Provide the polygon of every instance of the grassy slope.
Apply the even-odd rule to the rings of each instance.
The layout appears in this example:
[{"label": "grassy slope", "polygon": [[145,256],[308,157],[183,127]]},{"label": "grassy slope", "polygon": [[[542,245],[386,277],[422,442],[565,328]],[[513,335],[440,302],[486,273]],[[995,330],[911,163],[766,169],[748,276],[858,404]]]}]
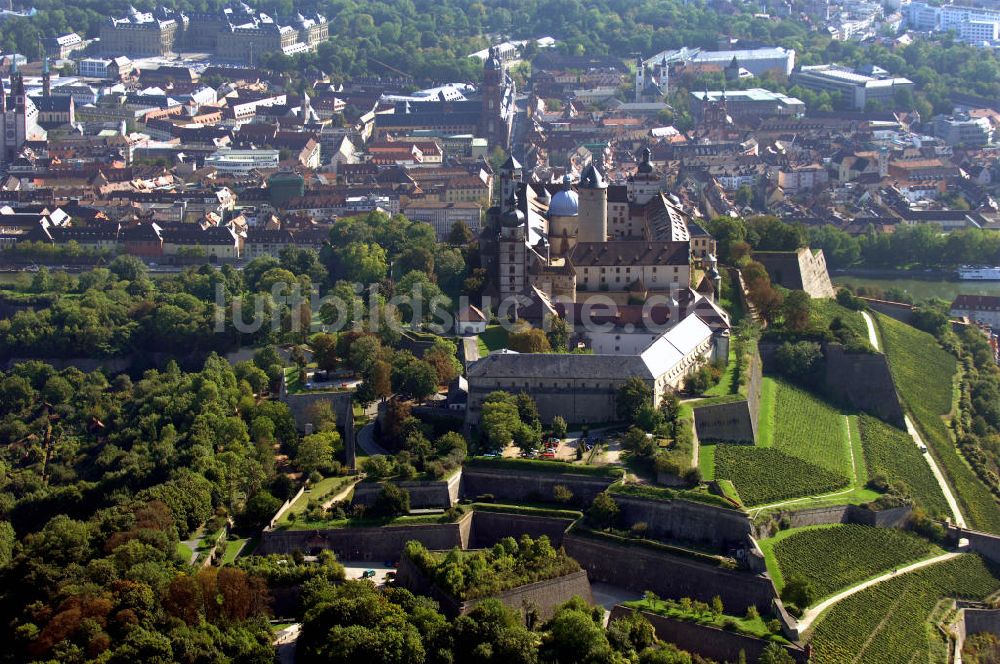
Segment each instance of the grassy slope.
[{"label": "grassy slope", "polygon": [[992,532],[1000,532],[1000,509],[989,490],[978,478],[959,453],[942,418],[951,412],[953,392],[952,382],[957,366],[955,358],[945,351],[931,335],[878,313],[877,320],[896,386],[902,399],[956,495],[966,519],[971,527]]},{"label": "grassy slope", "polygon": [[869,415],[859,416],[865,458],[872,474],[881,475],[891,482],[898,481],[905,483],[911,496],[932,515],[946,516],[949,512],[948,504],[926,461],[908,433]]},{"label": "grassy slope", "polygon": [[1000,588],[1000,579],[978,556],[968,554],[878,584],[841,601],[821,617],[812,638],[814,664],[840,664],[844,662],[857,662],[861,664],[894,664],[929,661],[931,646],[929,635],[936,633],[927,626],[927,619],[939,600],[945,597],[983,599]]},{"label": "grassy slope", "polygon": [[773,444],[776,449],[845,476],[852,477],[850,450],[847,444],[846,418],[826,402],[808,392],[781,380],[776,380],[775,421]]},{"label": "grassy slope", "polygon": [[809,580],[815,591],[816,602],[840,590],[909,563],[941,553],[940,549],[925,539],[897,529],[838,524],[826,527],[780,532],[771,549],[783,583],[793,576]]}]

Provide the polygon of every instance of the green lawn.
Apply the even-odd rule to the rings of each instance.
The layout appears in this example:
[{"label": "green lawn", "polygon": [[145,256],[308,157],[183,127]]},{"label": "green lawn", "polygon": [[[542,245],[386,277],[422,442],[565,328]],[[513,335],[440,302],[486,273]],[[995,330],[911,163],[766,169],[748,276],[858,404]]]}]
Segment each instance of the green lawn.
[{"label": "green lawn", "polygon": [[250,538],[243,538],[234,540],[227,541],[225,551],[223,555],[223,564],[230,564],[234,562],[238,554],[245,548],[250,549]]},{"label": "green lawn", "polygon": [[738,384],[737,359],[735,349],[735,344],[730,344],[726,368],[719,382],[704,392],[704,396],[708,397],[715,396],[719,396],[737,393],[739,385]]},{"label": "green lawn", "polygon": [[878,313],[876,318],[895,383],[901,398],[950,484],[965,517],[971,527],[1000,534],[1000,507],[988,488],[978,477],[959,452],[942,417],[951,413],[953,397],[953,378],[957,369],[957,360],[942,348],[931,335]]},{"label": "green lawn", "polygon": [[822,616],[812,635],[813,664],[842,664],[847,661],[862,664],[891,664],[944,661],[931,657],[931,652],[939,651],[939,632],[928,623],[928,619],[941,598],[952,597],[981,600],[1000,589],[1000,581],[982,559],[972,553],[930,566],[875,585],[851,596],[838,603]]},{"label": "green lawn", "polygon": [[313,499],[322,500],[332,497],[331,492],[335,494],[356,479],[351,477],[337,476],[323,479],[305,490],[301,496],[287,509],[275,526],[287,524],[290,515],[295,513],[298,517],[307,510],[309,501]]},{"label": "green lawn", "polygon": [[190,546],[183,542],[178,542],[176,546],[176,554],[186,562],[190,562],[194,552],[193,551]]},{"label": "green lawn", "polygon": [[715,458],[716,444],[699,444],[699,470],[704,481],[715,479]]},{"label": "green lawn", "polygon": [[768,376],[762,379],[758,415],[758,446],[765,447],[772,447],[776,422],[775,404],[777,388],[775,381]]},{"label": "green lawn", "polygon": [[762,550],[767,546],[765,555],[772,578],[779,589],[792,577],[808,580],[813,587],[815,603],[843,589],[907,564],[942,553],[941,549],[925,539],[899,529],[836,524],[832,525],[781,531],[773,538],[760,542]]},{"label": "green lawn", "polygon": [[481,356],[486,356],[490,352],[506,348],[508,335],[506,330],[500,325],[489,325],[485,330],[478,338],[478,342]]},{"label": "green lawn", "polygon": [[827,298],[813,298],[810,302],[810,327],[816,327],[824,329],[828,329],[833,319],[839,317],[845,327],[851,330],[870,347],[867,326],[861,313],[842,306],[833,299]]}]

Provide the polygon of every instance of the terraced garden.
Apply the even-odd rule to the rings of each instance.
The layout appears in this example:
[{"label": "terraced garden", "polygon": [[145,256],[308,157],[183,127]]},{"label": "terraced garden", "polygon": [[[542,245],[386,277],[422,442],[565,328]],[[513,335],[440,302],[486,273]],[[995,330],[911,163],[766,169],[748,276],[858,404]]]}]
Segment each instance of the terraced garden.
[{"label": "terraced garden", "polygon": [[783,583],[794,576],[809,581],[813,587],[815,602],[860,582],[904,565],[941,552],[939,548],[925,539],[904,531],[890,528],[878,528],[849,524],[782,531],[775,537],[761,544],[766,554],[772,552]]},{"label": "terraced garden", "polygon": [[1000,534],[1000,508],[987,487],[981,482],[959,453],[942,418],[952,410],[953,380],[957,367],[956,359],[944,350],[931,335],[878,313],[877,320],[892,374],[901,398],[914,420],[955,493],[965,517],[971,527]]},{"label": "terraced garden", "polygon": [[715,478],[732,480],[744,503],[749,506],[760,505],[805,496],[822,494],[845,488],[851,483],[847,477],[776,449],[742,445],[717,445],[715,451]]},{"label": "terraced garden", "polygon": [[931,652],[935,645],[930,638],[937,636],[927,623],[928,618],[940,599],[948,596],[981,600],[1000,588],[1000,578],[978,556],[967,554],[875,585],[838,603],[819,620],[812,637],[813,656],[811,661],[817,664],[841,664],[848,662],[863,664],[901,664],[931,661]]},{"label": "terraced garden", "polygon": [[949,514],[948,504],[926,461],[908,433],[869,415],[863,414],[858,417],[865,460],[871,475],[881,475],[889,481],[901,481],[906,485],[911,497],[931,515],[944,516]]}]

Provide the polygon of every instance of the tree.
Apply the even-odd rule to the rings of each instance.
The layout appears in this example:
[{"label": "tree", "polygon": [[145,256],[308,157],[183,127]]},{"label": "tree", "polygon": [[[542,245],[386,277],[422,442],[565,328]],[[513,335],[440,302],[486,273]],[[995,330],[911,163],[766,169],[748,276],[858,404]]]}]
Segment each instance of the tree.
[{"label": "tree", "polygon": [[618,517],[619,511],[619,507],[617,503],[607,491],[599,493],[595,498],[587,513],[587,520],[596,527],[601,529],[610,527],[614,524]]},{"label": "tree", "polygon": [[782,599],[786,602],[790,602],[796,605],[801,609],[808,607],[813,601],[815,597],[815,591],[812,585],[808,580],[795,576],[791,576],[787,581],[781,592]]},{"label": "tree", "polygon": [[553,498],[556,502],[566,504],[570,502],[573,498],[573,492],[566,486],[561,484],[553,486]]},{"label": "tree", "polygon": [[343,275],[344,279],[365,284],[377,283],[384,279],[388,270],[388,263],[385,249],[378,244],[355,242],[349,244],[338,252],[340,270],[337,273]]},{"label": "tree", "polygon": [[671,427],[671,434],[676,439],[679,422],[679,417],[681,410],[681,402],[679,397],[675,391],[669,390],[663,396],[661,400],[660,409],[664,417],[665,423]]},{"label": "tree", "polygon": [[334,466],[334,452],[341,442],[340,434],[334,430],[318,433],[303,437],[299,444],[296,456],[296,463],[307,476],[313,472],[330,473]]},{"label": "tree", "polygon": [[384,400],[392,394],[391,375],[391,366],[386,361],[377,360],[372,366],[369,375],[375,395],[380,399]]},{"label": "tree", "polygon": [[493,392],[483,401],[481,417],[481,428],[492,449],[497,450],[505,448],[511,441],[522,425],[516,402],[512,396],[504,392]]},{"label": "tree", "polygon": [[462,370],[462,366],[457,357],[457,348],[454,342],[438,336],[431,347],[424,354],[423,359],[433,367],[437,373],[437,382],[442,385],[446,385],[456,378]]},{"label": "tree", "polygon": [[410,500],[409,493],[404,489],[390,482],[386,482],[383,486],[382,490],[378,495],[371,509],[372,514],[383,516],[389,516],[404,515],[408,513],[410,509]]},{"label": "tree", "polygon": [[377,336],[366,334],[355,339],[349,346],[348,359],[350,366],[360,373],[367,372],[383,354],[383,347]]},{"label": "tree", "polygon": [[584,602],[578,607],[572,601],[560,608],[546,626],[548,629],[542,641],[541,655],[543,660],[553,662],[596,664],[613,661],[614,655],[606,634],[600,623],[595,621]]},{"label": "tree", "polygon": [[553,351],[548,338],[542,330],[537,328],[530,328],[525,330],[516,332],[511,332],[508,336],[508,347],[512,350],[522,353],[547,353]]},{"label": "tree", "polygon": [[392,475],[395,471],[395,465],[391,458],[381,455],[375,455],[364,458],[362,462],[362,470],[368,475],[376,479],[386,478]]},{"label": "tree", "polygon": [[129,255],[119,255],[108,264],[108,269],[114,274],[117,279],[133,282],[144,280],[148,277],[148,270],[146,266],[139,258]]},{"label": "tree", "polygon": [[548,319],[548,329],[546,333],[547,338],[552,351],[557,352],[568,352],[569,348],[569,341],[571,334],[571,330],[569,324],[564,318],[553,316]]},{"label": "tree", "polygon": [[537,636],[525,628],[519,614],[505,607],[497,599],[489,598],[478,603],[470,613],[456,619],[452,628],[453,647],[452,654],[455,662],[476,662],[482,664],[535,664],[539,661],[535,643]]},{"label": "tree", "polygon": [[448,243],[454,246],[464,246],[468,244],[474,239],[474,235],[467,225],[463,221],[459,220],[454,223],[450,230],[448,238]]},{"label": "tree", "polygon": [[337,356],[336,352],[337,340],[336,335],[327,333],[318,333],[312,338],[311,345],[313,352],[313,358],[319,369],[328,371],[336,369],[337,363]]},{"label": "tree", "polygon": [[403,367],[400,373],[399,391],[412,397],[418,401],[422,401],[437,391],[438,381],[438,371],[429,363],[422,360],[416,360]]},{"label": "tree", "polygon": [[652,389],[640,377],[632,376],[617,389],[616,396],[616,412],[619,420],[626,422],[634,422],[641,407],[652,402],[653,396]]},{"label": "tree", "polygon": [[256,493],[248,502],[240,520],[242,526],[252,531],[256,531],[266,526],[281,506],[282,502],[265,489]]},{"label": "tree", "polygon": [[807,341],[801,341],[796,343],[786,342],[779,346],[775,354],[776,364],[779,370],[785,375],[797,380],[808,380],[818,368],[824,359],[819,343]]},{"label": "tree", "polygon": [[529,393],[521,391],[514,397],[518,408],[519,416],[522,422],[533,428],[541,429],[540,417],[535,400]]},{"label": "tree", "polygon": [[551,424],[552,435],[557,438],[562,439],[566,437],[568,432],[566,420],[561,416],[557,415],[553,417]]},{"label": "tree", "polygon": [[782,315],[787,329],[796,332],[803,332],[807,327],[809,322],[810,312],[810,304],[811,298],[809,294],[801,290],[792,290],[785,298],[782,308]]},{"label": "tree", "polygon": [[795,660],[783,647],[775,643],[769,643],[765,648],[757,660],[758,664],[794,664]]},{"label": "tree", "polygon": [[541,443],[541,433],[539,429],[520,421],[518,426],[514,428],[512,435],[514,444],[523,452],[528,453],[537,450]]}]

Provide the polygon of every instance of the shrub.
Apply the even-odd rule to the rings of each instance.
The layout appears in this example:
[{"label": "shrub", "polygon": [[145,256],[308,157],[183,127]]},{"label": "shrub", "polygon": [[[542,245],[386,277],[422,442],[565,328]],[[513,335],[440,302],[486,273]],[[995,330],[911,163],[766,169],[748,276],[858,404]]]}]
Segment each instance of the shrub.
[{"label": "shrub", "polygon": [[371,513],[378,516],[393,516],[407,514],[410,508],[410,502],[409,493],[404,489],[392,483],[386,483],[377,497],[371,509]]},{"label": "shrub", "polygon": [[573,492],[566,486],[561,484],[553,486],[553,497],[556,502],[565,504],[570,502],[573,498]]},{"label": "shrub", "polygon": [[617,519],[620,510],[618,504],[610,494],[606,491],[598,494],[595,498],[590,508],[587,513],[587,520],[597,528],[606,528],[612,526]]}]

